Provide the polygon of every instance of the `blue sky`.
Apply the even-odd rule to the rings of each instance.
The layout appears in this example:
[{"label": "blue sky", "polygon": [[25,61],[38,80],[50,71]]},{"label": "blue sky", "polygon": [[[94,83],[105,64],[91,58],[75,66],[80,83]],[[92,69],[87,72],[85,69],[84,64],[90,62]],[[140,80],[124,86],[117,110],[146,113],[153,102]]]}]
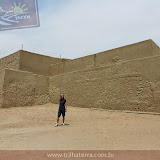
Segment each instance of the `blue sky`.
[{"label": "blue sky", "polygon": [[148,39],[152,39],[160,46],[160,0],[111,0],[44,0],[38,0],[39,7],[40,23],[40,27],[36,28],[22,29],[19,30],[5,31],[0,32],[0,54],[6,55],[10,53],[19,48],[21,44],[24,44],[24,49],[35,52],[43,54],[57,57],[61,54],[63,58],[75,58],[84,56],[115,48],[126,45],[134,43]]}]

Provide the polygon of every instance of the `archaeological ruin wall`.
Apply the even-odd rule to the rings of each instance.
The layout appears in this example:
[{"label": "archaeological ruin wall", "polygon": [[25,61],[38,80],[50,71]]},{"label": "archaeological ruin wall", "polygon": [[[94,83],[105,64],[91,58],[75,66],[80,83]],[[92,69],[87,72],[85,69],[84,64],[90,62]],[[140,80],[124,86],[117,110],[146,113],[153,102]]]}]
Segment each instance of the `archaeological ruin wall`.
[{"label": "archaeological ruin wall", "polygon": [[123,62],[107,66],[88,69],[57,75],[50,77],[50,85],[49,89],[50,97],[50,101],[57,104],[60,93],[65,93],[68,100],[69,105],[79,107],[86,107],[101,108],[117,110],[128,110],[137,111],[156,112],[160,112],[160,74],[159,70],[160,66],[160,56],[152,56]]},{"label": "archaeological ruin wall", "polygon": [[69,60],[64,62],[51,65],[51,69],[50,71],[52,76],[65,73],[70,72],[91,68],[98,67],[106,65],[110,65],[125,61],[134,60],[132,59],[137,59],[154,56],[159,55],[160,55],[160,51],[158,46],[151,40],[148,40],[141,42],[126,46],[103,52],[80,58],[75,59],[73,60]]},{"label": "archaeological ruin wall", "polygon": [[24,51],[19,51],[0,60],[0,108],[8,107],[29,106],[44,104],[51,102],[55,104],[59,102],[59,97],[60,93],[64,93],[67,100],[68,105],[77,107],[98,108],[102,108],[112,110],[128,110],[135,111],[156,112],[160,112],[160,75],[159,71],[160,63],[160,48],[151,40],[141,42],[100,53],[72,60],[66,59],[61,59],[37,54]]},{"label": "archaeological ruin wall", "polygon": [[1,107],[4,108],[11,107],[30,106],[44,104],[49,103],[49,77],[47,76],[40,75],[34,74],[30,72],[14,70],[5,69],[1,74],[4,74],[4,80],[2,86],[3,89],[2,90],[1,94],[3,98],[1,100]]}]

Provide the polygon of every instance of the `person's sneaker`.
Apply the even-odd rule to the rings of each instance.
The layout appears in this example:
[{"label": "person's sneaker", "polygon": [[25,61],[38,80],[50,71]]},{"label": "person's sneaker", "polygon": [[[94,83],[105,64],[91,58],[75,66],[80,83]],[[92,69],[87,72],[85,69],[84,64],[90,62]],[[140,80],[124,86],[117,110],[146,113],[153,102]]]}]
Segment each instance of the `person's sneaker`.
[{"label": "person's sneaker", "polygon": [[54,126],[57,127],[59,125],[57,124]]},{"label": "person's sneaker", "polygon": [[63,123],[63,126],[65,126],[65,123]]}]

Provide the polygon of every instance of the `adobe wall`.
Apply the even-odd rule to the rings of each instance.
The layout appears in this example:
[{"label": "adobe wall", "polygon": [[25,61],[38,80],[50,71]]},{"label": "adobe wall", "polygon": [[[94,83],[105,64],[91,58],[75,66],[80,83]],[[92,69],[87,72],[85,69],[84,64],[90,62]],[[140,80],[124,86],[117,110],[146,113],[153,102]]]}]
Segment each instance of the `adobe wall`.
[{"label": "adobe wall", "polygon": [[[24,51],[20,51],[1,59],[0,64],[1,68],[0,75],[0,107],[8,107],[27,106],[43,104],[50,102],[58,103],[60,93],[64,93],[67,99],[69,105],[80,107],[94,107],[118,110],[130,110],[156,112],[160,112],[160,74],[159,70],[160,66],[160,49],[152,40],[146,41],[116,49],[93,55],[73,60],[65,60],[31,53]],[[56,64],[51,67],[49,66],[52,64]],[[50,74],[55,76],[48,77]]]},{"label": "adobe wall", "polygon": [[151,40],[146,40],[141,42],[129,45],[115,49],[97,54],[97,59],[96,57],[97,62],[97,66],[106,65],[106,58],[110,63],[111,64],[116,63],[118,61],[124,61],[137,59],[142,58],[149,57],[157,55],[160,55],[160,48]]},{"label": "adobe wall", "polygon": [[[143,59],[121,63],[114,65],[107,66],[95,68],[74,72],[67,73],[59,75],[53,76],[50,79],[50,88],[49,86],[50,99],[52,103],[58,103],[59,95],[60,93],[64,93],[67,99],[69,105],[80,107],[88,107],[103,108],[117,110],[147,111],[148,112],[160,112],[160,105],[159,107],[160,99],[160,83],[159,79],[160,73],[158,73],[159,68],[155,68],[160,64],[160,57],[155,57],[150,59]],[[149,74],[154,75],[153,77],[149,77]],[[144,67],[144,63],[145,65],[145,70]]]},{"label": "adobe wall", "polygon": [[147,57],[155,56],[156,55],[160,55],[160,50],[158,46],[151,40],[146,40],[148,41],[145,41],[130,45],[107,51],[84,57],[72,60],[67,61],[62,63],[51,65],[51,71],[50,71],[52,76],[64,73],[76,71],[89,68],[98,67],[106,65],[111,65],[116,63],[119,62],[136,59]]},{"label": "adobe wall", "polygon": [[33,73],[41,75],[49,76],[50,74],[50,68],[51,64],[54,64],[62,62],[66,60],[67,59],[63,59],[51,57],[37,54],[28,52],[26,51],[22,51],[21,49],[20,53],[21,51],[20,58],[20,67],[19,69],[23,71],[33,72]]},{"label": "adobe wall", "polygon": [[67,61],[67,59],[63,59],[46,56],[38,54],[25,51],[21,50],[10,55],[0,59],[0,70],[7,69],[12,69],[26,71],[31,72],[36,74],[49,76],[50,74],[50,68],[51,64],[61,63],[62,62]]},{"label": "adobe wall", "polygon": [[141,74],[146,80],[151,81],[160,81],[160,70],[159,72],[160,66],[160,55],[158,56],[156,56],[148,57],[136,60],[128,61],[122,63],[122,65],[123,65],[127,68],[129,68],[134,71]]},{"label": "adobe wall", "polygon": [[0,107],[2,105],[3,99],[3,86],[4,80],[5,72],[6,71],[2,70],[0,72]]},{"label": "adobe wall", "polygon": [[46,76],[37,75],[32,73],[22,71],[10,70],[6,69],[5,71],[5,75],[3,87],[3,101],[1,107],[10,107],[27,106],[43,104],[45,104],[49,102],[49,78]]},{"label": "adobe wall", "polygon": [[19,68],[20,53],[20,51],[17,52],[10,55],[0,59],[0,70],[2,70],[6,68],[10,69],[14,69],[18,70]]},{"label": "adobe wall", "polygon": [[72,60],[69,60],[62,63],[59,63],[51,65],[51,69],[50,72],[51,72],[50,74],[51,76],[60,74],[74,71],[81,70],[88,68],[90,68],[94,67],[95,63],[95,55],[91,55],[93,56],[87,56],[85,57]]}]

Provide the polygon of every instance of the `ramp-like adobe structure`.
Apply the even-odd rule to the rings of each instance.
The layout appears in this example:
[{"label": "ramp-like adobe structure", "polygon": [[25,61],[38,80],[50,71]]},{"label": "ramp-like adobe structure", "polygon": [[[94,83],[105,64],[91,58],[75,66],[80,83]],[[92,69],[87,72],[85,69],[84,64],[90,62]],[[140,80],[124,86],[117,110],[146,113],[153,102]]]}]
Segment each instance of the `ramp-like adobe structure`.
[{"label": "ramp-like adobe structure", "polygon": [[72,60],[55,58],[41,55],[21,50],[15,53],[1,59],[0,62],[0,107],[9,107],[28,106],[40,104],[44,104],[49,102],[58,103],[60,93],[64,93],[67,99],[68,105],[79,107],[89,107],[110,109],[117,110],[126,110],[152,112],[160,112],[160,74],[159,70],[160,66],[160,49],[151,39],[138,43],[99,53],[92,55]]}]

